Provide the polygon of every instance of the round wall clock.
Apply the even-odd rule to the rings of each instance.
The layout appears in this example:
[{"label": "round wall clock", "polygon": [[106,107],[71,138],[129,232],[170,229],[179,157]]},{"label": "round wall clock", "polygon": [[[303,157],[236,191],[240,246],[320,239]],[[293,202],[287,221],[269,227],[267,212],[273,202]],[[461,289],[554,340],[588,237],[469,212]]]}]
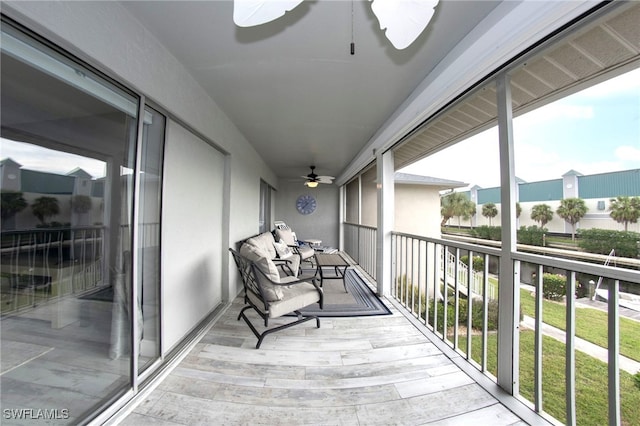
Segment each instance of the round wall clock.
[{"label": "round wall clock", "polygon": [[317,206],[316,200],[313,196],[309,195],[302,195],[298,197],[296,203],[296,207],[300,214],[306,215],[310,214],[314,212]]}]

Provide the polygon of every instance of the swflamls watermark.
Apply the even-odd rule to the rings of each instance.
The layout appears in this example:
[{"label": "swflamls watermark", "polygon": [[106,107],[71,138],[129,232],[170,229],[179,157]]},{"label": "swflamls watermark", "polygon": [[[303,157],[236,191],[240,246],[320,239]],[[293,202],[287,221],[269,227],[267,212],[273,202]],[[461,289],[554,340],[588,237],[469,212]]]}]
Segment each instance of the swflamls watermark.
[{"label": "swflamls watermark", "polygon": [[7,420],[64,420],[69,419],[69,409],[64,408],[62,409],[45,409],[23,408],[8,409],[6,408],[2,410],[3,418]]}]

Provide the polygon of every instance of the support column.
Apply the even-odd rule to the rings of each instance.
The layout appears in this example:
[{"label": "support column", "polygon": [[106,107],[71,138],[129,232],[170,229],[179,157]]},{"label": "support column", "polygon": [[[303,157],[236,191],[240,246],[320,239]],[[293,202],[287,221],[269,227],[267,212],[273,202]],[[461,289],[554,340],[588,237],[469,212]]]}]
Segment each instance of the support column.
[{"label": "support column", "polygon": [[377,172],[377,225],[376,248],[376,267],[377,289],[379,295],[390,295],[392,274],[391,255],[391,233],[394,227],[394,156],[392,151],[376,154]]},{"label": "support column", "polygon": [[359,174],[357,180],[358,178],[358,198],[357,215],[358,215],[357,219],[357,223],[358,225],[362,225],[362,201],[363,197],[362,184],[362,174]]},{"label": "support column", "polygon": [[515,265],[511,254],[516,250],[516,214],[515,210],[516,196],[516,189],[512,119],[512,106],[510,80],[509,75],[503,74],[496,79],[497,87],[497,95],[499,138],[501,194],[501,221],[502,239],[499,279],[498,354],[498,363],[497,382],[504,390],[513,395],[518,395],[519,341],[518,337],[519,327],[519,273],[519,265]]},{"label": "support column", "polygon": [[339,193],[339,229],[338,248],[341,252],[345,250],[344,234],[344,230],[346,218],[345,210],[346,212],[346,184],[339,187]]}]

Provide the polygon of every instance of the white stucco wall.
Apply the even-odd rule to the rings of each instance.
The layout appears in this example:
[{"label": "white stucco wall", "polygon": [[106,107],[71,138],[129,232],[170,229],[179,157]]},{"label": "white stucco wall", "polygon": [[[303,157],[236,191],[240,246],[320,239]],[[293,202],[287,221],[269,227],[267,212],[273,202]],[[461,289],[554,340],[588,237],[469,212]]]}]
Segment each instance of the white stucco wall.
[{"label": "white stucco wall", "polygon": [[[281,181],[279,189],[275,194],[275,213],[274,220],[282,220],[296,232],[297,237],[301,239],[310,238],[322,240],[323,245],[338,248],[339,236],[339,187],[332,184],[321,184],[314,188],[308,188],[300,181]],[[304,194],[312,195],[316,199],[317,207],[313,213],[308,215],[300,214],[296,208],[296,201],[299,196]]]},{"label": "white stucco wall", "polygon": [[[206,317],[210,310],[222,301],[222,279],[223,257],[221,237],[223,196],[224,156],[205,142],[174,122],[169,122],[164,174],[165,180],[163,195],[162,226],[162,293],[163,343],[166,348],[172,348],[201,321]],[[193,190],[184,191],[185,187]]]}]

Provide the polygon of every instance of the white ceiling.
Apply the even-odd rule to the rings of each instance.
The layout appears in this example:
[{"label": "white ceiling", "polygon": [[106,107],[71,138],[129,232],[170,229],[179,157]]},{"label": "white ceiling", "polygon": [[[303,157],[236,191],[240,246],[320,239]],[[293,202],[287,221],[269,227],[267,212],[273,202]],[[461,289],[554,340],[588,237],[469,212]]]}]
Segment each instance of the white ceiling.
[{"label": "white ceiling", "polygon": [[280,19],[257,27],[245,28],[236,27],[233,22],[233,3],[229,1],[127,1],[121,2],[186,68],[228,116],[280,178],[288,179],[309,173],[309,166],[315,164],[317,174],[338,176],[400,105],[446,54],[500,2],[496,1],[453,1],[441,0],[428,27],[416,41],[405,50],[397,51],[382,33],[367,1],[353,1],[353,36],[355,55],[349,54],[352,35],[352,1],[306,1]]}]

